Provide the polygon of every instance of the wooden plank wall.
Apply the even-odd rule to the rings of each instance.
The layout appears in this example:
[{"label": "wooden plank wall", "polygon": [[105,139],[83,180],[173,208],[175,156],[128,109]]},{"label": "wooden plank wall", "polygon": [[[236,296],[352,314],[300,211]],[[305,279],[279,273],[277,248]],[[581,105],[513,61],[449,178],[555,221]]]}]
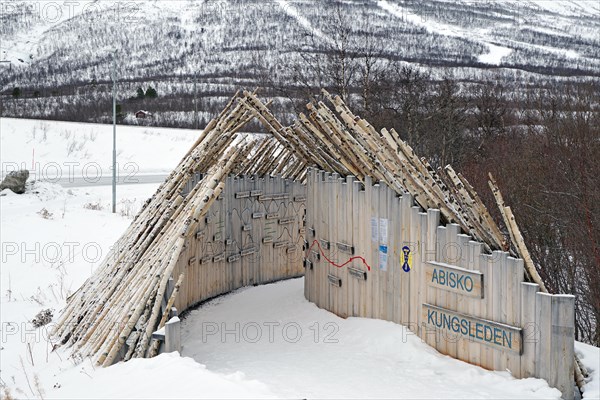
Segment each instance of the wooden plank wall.
[{"label": "wooden plank wall", "polygon": [[350,177],[342,179],[336,174],[310,170],[307,179],[306,227],[307,231],[305,295],[308,300],[342,317],[353,316],[383,319],[404,325],[442,353],[491,370],[509,370],[516,378],[537,377],[545,379],[568,399],[573,397],[574,297],[567,295],[550,295],[539,293],[537,285],[524,282],[523,260],[513,258],[504,252],[483,253],[483,245],[462,234],[457,224],[440,225],[440,212],[436,210],[421,210],[410,195],[398,196],[383,184],[372,185],[368,177],[363,184]]},{"label": "wooden plank wall", "polygon": [[244,286],[261,284],[304,275],[303,265],[304,227],[306,197],[306,185],[279,177],[242,176],[234,178],[227,178],[225,188],[199,225],[196,235],[187,240],[172,275],[177,278],[182,272],[185,278],[174,306],[181,312],[198,303]]}]

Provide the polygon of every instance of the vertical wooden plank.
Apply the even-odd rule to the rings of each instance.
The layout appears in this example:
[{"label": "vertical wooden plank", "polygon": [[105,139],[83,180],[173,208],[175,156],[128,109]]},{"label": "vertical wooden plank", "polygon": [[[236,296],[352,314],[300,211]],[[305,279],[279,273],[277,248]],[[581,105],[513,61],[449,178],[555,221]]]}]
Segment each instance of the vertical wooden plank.
[{"label": "vertical wooden plank", "polygon": [[574,371],[574,314],[575,298],[571,295],[553,295],[551,300],[552,304],[551,309],[552,319],[551,356],[551,374],[549,378],[549,384],[561,391],[563,399],[570,400],[574,398],[574,387],[573,383]]},{"label": "vertical wooden plank", "polygon": [[[312,229],[309,233],[307,230],[307,238],[309,250],[318,252],[318,248],[314,249],[314,241],[319,233],[317,230],[320,225],[318,214],[319,207],[315,206],[312,212],[312,226],[307,226],[307,228],[311,227]],[[320,288],[319,275],[319,269],[322,268],[318,260],[313,258],[313,269],[311,274],[312,278],[312,297],[315,304],[319,305],[319,292]],[[312,189],[313,197],[313,205],[317,204],[320,195],[319,191],[320,187],[318,184],[320,177],[316,170],[313,170],[312,182],[313,190]],[[312,259],[312,256],[309,252],[309,255]]]},{"label": "vertical wooden plank", "polygon": [[536,372],[536,344],[539,339],[539,331],[536,325],[536,294],[539,290],[539,285],[533,283],[521,282],[521,297],[520,301],[521,311],[521,318],[520,325],[523,330],[523,349],[521,357],[521,369],[520,374],[516,377],[521,378],[535,377]]},{"label": "vertical wooden plank", "polygon": [[[351,230],[352,244],[355,250],[355,256],[363,255],[361,239],[360,235],[362,231],[366,230],[365,226],[361,224],[359,201],[359,192],[361,188],[361,185],[359,181],[353,178],[351,187],[352,209],[352,217],[350,222]],[[356,317],[360,316],[361,297],[364,284],[364,280],[352,279],[352,290],[350,295],[349,293],[349,301],[351,304],[351,312],[349,315]],[[354,263],[355,268],[366,271],[368,270],[360,261]]]},{"label": "vertical wooden plank", "polygon": [[389,221],[388,232],[389,237],[388,248],[388,274],[387,278],[388,298],[388,316],[387,320],[395,322],[398,318],[399,313],[398,309],[400,306],[400,294],[397,290],[399,283],[398,279],[401,272],[401,248],[402,250],[401,233],[402,218],[401,211],[401,201],[399,196],[396,191],[390,188],[388,195],[388,210],[387,212]]},{"label": "vertical wooden plank", "polygon": [[[284,278],[286,273],[287,265],[287,246],[278,250],[276,254],[277,258],[276,266],[281,266],[277,269],[276,280]],[[279,225],[279,219],[276,220],[277,228],[281,239],[290,243],[292,238],[290,237],[287,225]],[[284,199],[276,201],[280,215],[280,218],[285,218],[288,214],[288,200]],[[277,186],[275,193],[280,194],[285,192],[285,179],[280,175],[278,175]]]},{"label": "vertical wooden plank", "polygon": [[[443,226],[437,226],[437,260],[443,262],[447,262],[446,255],[447,247],[446,249],[447,237],[447,227]],[[447,334],[440,330],[436,330],[436,349],[443,354],[447,354],[448,349]],[[447,299],[447,292],[439,289],[434,289],[436,292],[436,305],[441,307],[448,308]]]},{"label": "vertical wooden plank", "polygon": [[[265,244],[268,262],[266,270],[266,277],[267,281],[271,281],[275,279],[275,272],[274,268],[277,262],[277,249],[274,249],[273,244],[278,238],[277,219],[267,219],[267,214],[277,212],[277,205],[275,201],[271,200],[264,200],[265,212],[264,227],[265,233],[272,241]],[[266,181],[266,189],[264,194],[268,196],[272,195],[277,189],[277,182],[276,177],[269,176]]]},{"label": "vertical wooden plank", "polygon": [[536,372],[535,376],[542,379],[546,379],[550,383],[552,374],[551,367],[552,356],[551,355],[552,348],[551,344],[552,328],[552,295],[545,293],[537,292],[535,309],[536,315],[536,324],[539,328],[540,336],[539,340],[536,345],[536,355],[535,362]]},{"label": "vertical wooden plank", "polygon": [[[330,243],[334,243],[336,235],[337,214],[336,214],[335,206],[337,203],[338,192],[337,183],[339,175],[336,173],[331,174],[327,174],[326,186],[328,194],[327,203],[323,204],[335,205],[332,207],[327,207],[327,215],[328,222],[326,226],[326,232],[322,239]],[[328,287],[328,297],[329,307],[326,308],[338,316],[338,303],[337,298],[339,288],[335,287],[331,283]],[[323,249],[329,259],[335,262],[337,261],[333,246],[329,245],[329,249]],[[329,263],[327,263],[327,274],[330,275],[338,276],[337,269]]]},{"label": "vertical wooden plank", "polygon": [[[260,264],[257,259],[258,253],[259,234],[260,230],[258,224],[254,224],[252,217],[252,215],[254,208],[255,198],[249,197],[244,201],[243,222],[246,226],[250,225],[251,230],[242,233],[245,235],[242,250],[254,248],[256,253],[248,255],[242,257],[243,268],[246,267],[251,271],[250,285],[263,283],[260,274]],[[250,191],[256,190],[258,184],[257,180],[250,176],[246,176],[246,181],[245,190]]]},{"label": "vertical wooden plank", "polygon": [[[289,276],[292,268],[293,260],[295,253],[288,253],[288,245],[280,251],[280,258],[279,262],[280,268],[280,277],[277,279],[282,279]],[[280,200],[280,208],[282,211],[280,214],[280,219],[290,218],[293,214],[293,198]],[[282,239],[287,240],[290,246],[295,244],[293,230],[290,229],[294,224],[286,224],[279,226],[284,236]],[[278,193],[289,193],[289,180],[282,177],[281,180],[281,189]]]},{"label": "vertical wooden plank", "polygon": [[[297,206],[295,228],[295,232],[297,235],[297,240],[299,249],[297,252],[295,259],[295,271],[294,276],[297,276],[305,274],[303,263],[302,252],[301,250],[306,243],[307,239],[306,224],[305,220],[306,214],[306,200],[299,202],[294,202]],[[298,197],[307,198],[308,194],[307,185],[299,182],[294,182],[294,200]]]},{"label": "vertical wooden plank", "polygon": [[[265,266],[264,253],[264,248],[266,247],[262,242],[263,237],[265,236],[264,229],[264,216],[261,218],[251,218],[254,232],[254,239],[257,253],[255,257],[253,258],[254,262],[258,264],[257,273],[257,279],[262,283],[266,282],[264,270]],[[252,197],[252,206],[251,210],[253,217],[255,214],[260,215],[264,212],[261,204],[258,200],[258,196]],[[264,178],[255,175],[254,179],[255,181],[254,190],[259,190],[264,193],[265,187],[264,182],[265,182]],[[307,286],[305,281],[305,290]]]},{"label": "vertical wooden plank", "polygon": [[[234,207],[233,201],[235,188],[232,177],[227,177],[225,187],[222,193],[222,199],[218,201],[218,205],[215,209],[215,215],[211,224],[211,229],[208,233],[207,239],[211,240],[210,247],[210,252],[213,258],[219,255],[225,251],[225,247],[222,241],[215,240],[215,236],[220,232],[220,236],[226,236],[231,234],[231,219],[227,211]],[[221,290],[227,292],[233,290],[235,287],[234,277],[232,271],[231,266],[227,264],[225,260],[209,262],[204,268],[200,278],[203,282],[202,286],[202,290],[205,295],[205,299],[209,297],[208,290],[209,273],[212,271],[225,271],[226,278],[226,285],[221,286]],[[222,224],[222,229],[218,228],[219,224]]]},{"label": "vertical wooden plank", "polygon": [[[332,290],[331,285],[328,283],[327,276],[330,272],[331,265],[323,258],[323,280],[324,284],[323,308],[335,313],[330,293]],[[324,197],[322,204],[333,204],[335,194],[334,189],[331,184],[332,178],[330,173],[326,172],[323,175],[323,183],[322,181]],[[334,222],[330,210],[326,209],[322,212],[323,221],[321,227],[321,233],[318,235],[320,240],[330,240],[330,229]],[[329,250],[323,249],[323,252],[329,257],[331,254]]]},{"label": "vertical wooden plank", "polygon": [[181,336],[180,319],[177,317],[172,317],[165,325],[165,352],[181,352]]},{"label": "vertical wooden plank", "polygon": [[288,277],[296,276],[301,272],[297,270],[298,261],[297,263],[298,258],[302,253],[301,249],[303,244],[301,240],[300,229],[302,225],[302,222],[298,220],[298,213],[301,212],[301,204],[293,199],[299,195],[297,187],[293,181],[288,179],[289,183],[286,189],[289,194],[288,209],[288,214],[291,219],[292,217],[294,222],[289,227],[292,243],[295,245],[296,251],[292,253],[288,253],[288,265],[289,269],[288,273]]},{"label": "vertical wooden plank", "polygon": [[[337,243],[341,243],[352,244],[349,235],[350,231],[348,221],[352,216],[347,212],[351,210],[351,205],[349,197],[349,188],[353,185],[343,178],[339,178],[336,184],[338,188],[337,209],[336,240],[332,244],[338,255],[338,264],[344,264],[352,255],[342,251],[337,247]],[[348,303],[349,287],[351,283],[348,278],[348,265],[341,268],[336,268],[338,276],[342,279],[342,287],[338,288],[339,316],[346,319],[349,315],[348,310]]]},{"label": "vertical wooden plank", "polygon": [[[485,268],[481,268],[480,264],[482,249],[483,251],[483,244],[475,241],[469,241],[468,246],[469,258],[468,256],[469,269],[484,273],[484,279],[483,283],[484,287],[484,297],[485,295],[485,284],[486,286]],[[469,338],[469,362],[475,365],[481,365],[481,344],[476,342],[471,338]],[[469,313],[474,316],[484,318],[484,312],[481,310],[485,303],[485,299],[477,299],[471,301],[469,305]]]},{"label": "vertical wooden plank", "polygon": [[[320,285],[319,290],[319,306],[326,309],[329,309],[329,285],[327,279],[327,275],[329,266],[324,257],[321,257],[321,261],[319,264],[318,284]],[[327,178],[327,173],[323,171],[320,171],[318,179],[319,195],[319,204],[326,204],[329,197],[329,185],[325,182]],[[319,207],[318,216],[319,214],[319,224],[316,237],[317,241],[327,235],[328,235],[328,215],[325,207]],[[318,245],[315,245],[316,251],[320,252]]]},{"label": "vertical wooden plank", "polygon": [[[308,168],[307,174],[306,185],[307,196],[306,201],[306,232],[305,237],[308,248],[303,252],[306,259],[311,260],[310,252],[309,249],[311,245],[310,229],[314,229],[314,212],[315,208],[314,195],[314,174],[312,168]],[[312,272],[309,267],[305,269],[304,286],[304,296],[308,301],[315,302],[314,295],[314,269]]]},{"label": "vertical wooden plank", "polygon": [[[371,313],[370,318],[378,318],[379,314],[379,278],[380,274],[379,255],[379,234],[377,238],[371,238],[371,249],[372,271],[372,278],[370,284],[370,291]],[[371,198],[370,205],[371,219],[375,221],[378,228],[379,226],[379,215],[378,208],[380,191],[379,190],[380,184],[375,184],[371,186],[370,194]]]},{"label": "vertical wooden plank", "polygon": [[[231,239],[234,241],[232,245],[226,247],[226,258],[240,251],[242,243],[242,229],[241,212],[243,209],[242,203],[244,199],[234,199],[235,208],[231,210],[232,226],[232,234]],[[236,288],[244,287],[247,283],[246,271],[242,270],[241,259],[232,263],[234,267],[236,279]],[[239,176],[234,179],[235,193],[243,191],[243,180]],[[223,237],[223,241],[225,241],[227,237]],[[227,258],[226,261],[228,263]]]},{"label": "vertical wooden plank", "polygon": [[[281,248],[274,248],[273,243],[286,239],[282,237],[282,230],[278,223],[279,218],[276,217],[265,220],[269,226],[273,236],[273,242],[271,243],[272,251],[272,265],[270,271],[270,280],[273,281],[278,279],[279,271],[277,267],[280,261],[282,254]],[[269,205],[269,213],[276,213],[281,216],[284,211],[280,205],[280,200],[271,199],[267,201]],[[280,192],[281,180],[281,175],[275,175],[272,180],[272,186],[270,191],[267,195],[271,196],[272,195]]]},{"label": "vertical wooden plank", "polygon": [[[494,283],[492,297],[493,307],[491,319],[496,322],[506,323],[506,303],[505,298],[507,259],[508,254],[504,252],[494,251],[492,254],[494,264],[493,267],[493,275]],[[493,370],[504,370],[506,367],[506,359],[502,351],[496,350],[494,347],[494,363]]]},{"label": "vertical wooden plank", "polygon": [[397,322],[396,316],[398,315],[397,309],[400,305],[400,295],[398,291],[396,282],[400,273],[399,269],[401,249],[401,239],[398,234],[401,222],[400,205],[397,195],[393,190],[389,190],[387,204],[388,209],[387,214],[389,220],[388,233],[388,266],[386,282],[386,295],[387,309],[386,320],[390,321]]},{"label": "vertical wooden plank", "polygon": [[[484,319],[493,320],[494,302],[494,287],[496,283],[495,281],[494,268],[494,258],[492,255],[482,254],[480,257],[480,269],[483,274],[484,272],[484,299],[482,303],[482,314],[484,314]],[[481,366],[487,369],[494,370],[494,352],[491,347],[484,344],[479,344],[481,353]]]},{"label": "vertical wooden plank", "polygon": [[[460,232],[460,226],[456,224],[447,224],[446,229],[446,239],[444,255],[445,257],[446,263],[453,265],[457,265],[460,260],[460,250],[458,242],[458,235]],[[456,358],[458,354],[458,343],[461,335],[446,331],[445,336],[447,343],[446,354]],[[454,292],[450,292],[446,291],[445,298],[446,296],[446,308],[453,310],[457,309],[458,294]]]},{"label": "vertical wooden plank", "polygon": [[416,308],[417,320],[416,325],[413,329],[414,334],[421,337],[421,327],[423,322],[421,316],[421,308],[427,299],[427,290],[425,280],[425,267],[427,259],[427,251],[428,217],[427,213],[419,212],[419,257],[417,283],[417,303],[412,308]]},{"label": "vertical wooden plank", "polygon": [[[363,317],[368,317],[369,313],[370,297],[370,286],[373,273],[373,262],[370,258],[371,243],[370,232],[370,210],[368,204],[369,198],[366,191],[367,183],[370,185],[370,180],[365,179],[364,187],[359,187],[358,194],[358,220],[359,240],[357,244],[358,254],[365,258],[371,267],[371,270],[367,272],[367,280],[360,283],[359,300],[358,316]],[[355,186],[360,185],[360,183],[356,183]]]},{"label": "vertical wooden plank", "polygon": [[[380,255],[379,253],[380,262],[384,260],[380,257],[384,252],[385,254],[385,262],[379,265],[378,274],[378,302],[379,306],[377,318],[385,320],[387,315],[387,283],[388,271],[390,267],[389,234],[390,224],[387,206],[389,195],[387,185],[382,183],[379,185],[378,212],[378,216],[380,223],[379,247]],[[385,248],[385,252],[381,250]]]},{"label": "vertical wooden plank", "polygon": [[420,319],[421,309],[419,301],[420,278],[420,274],[424,267],[421,262],[420,253],[420,240],[421,236],[420,229],[421,225],[420,220],[420,207],[416,206],[412,206],[410,210],[410,246],[410,256],[412,256],[412,264],[408,273],[410,291],[409,298],[410,305],[409,318],[409,322],[408,326],[411,330],[415,331]]},{"label": "vertical wooden plank", "polygon": [[403,308],[406,307],[402,285],[405,273],[402,269],[402,249],[403,245],[402,228],[404,223],[403,216],[403,203],[401,197],[395,197],[393,200],[393,214],[394,222],[390,228],[391,232],[393,232],[392,253],[394,259],[392,281],[393,279],[393,312],[392,321],[399,324],[402,324],[402,316]]},{"label": "vertical wooden plank", "polygon": [[[404,193],[401,199],[401,211],[402,219],[400,236],[401,234],[401,244],[400,248],[402,256],[402,247],[407,246],[412,249],[412,243],[413,239],[411,236],[412,212],[412,207],[414,203],[413,198],[409,193]],[[399,274],[401,277],[401,293],[400,291],[402,305],[401,318],[401,324],[408,326],[410,322],[411,309],[414,309],[414,304],[411,304],[411,287],[410,270],[408,273],[402,269],[402,262],[399,262],[400,267]]]},{"label": "vertical wooden plank", "polygon": [[[426,240],[424,261],[436,261],[438,244],[437,231],[440,221],[440,211],[436,209],[427,209],[427,217]],[[435,329],[422,324],[421,329],[421,337],[432,347],[437,348],[436,338],[437,336]],[[426,280],[423,278],[423,282],[427,304],[437,305],[437,293],[436,289],[430,287]]]},{"label": "vertical wooden plank", "polygon": [[[344,238],[343,236],[344,243],[355,246],[353,239],[353,229],[354,209],[353,202],[354,180],[354,176],[347,176],[346,179],[345,184],[343,185],[345,193],[344,204]],[[346,266],[344,269],[344,278],[346,284],[344,288],[344,307],[346,316],[353,316],[353,305],[355,286],[357,280],[350,275]],[[362,266],[353,261],[348,265],[362,270]],[[345,256],[349,258],[353,256],[350,252]]]},{"label": "vertical wooden plank", "polygon": [[[468,244],[471,238],[467,235],[461,234],[456,235],[456,241],[458,253],[457,255],[458,259],[456,265],[462,268],[469,269],[472,263],[470,261],[470,253]],[[457,344],[457,357],[461,360],[469,362],[470,358],[470,353],[469,338],[468,334],[466,335],[459,334]],[[468,315],[472,315],[471,312],[470,305],[475,302],[479,302],[481,300],[479,299],[470,298],[460,294],[456,294],[456,311]]]},{"label": "vertical wooden plank", "polygon": [[[520,326],[521,318],[520,314],[521,284],[524,278],[524,264],[522,259],[516,259],[512,257],[507,257],[507,271],[506,296],[505,301],[507,305],[507,319],[506,323],[512,326]],[[506,351],[507,367],[515,377],[520,376],[521,366],[521,357],[519,353]]]}]

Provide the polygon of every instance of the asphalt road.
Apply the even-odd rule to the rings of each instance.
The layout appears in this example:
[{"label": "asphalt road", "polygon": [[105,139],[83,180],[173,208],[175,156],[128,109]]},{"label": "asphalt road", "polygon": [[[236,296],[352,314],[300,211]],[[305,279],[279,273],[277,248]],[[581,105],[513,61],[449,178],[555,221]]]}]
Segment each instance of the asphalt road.
[{"label": "asphalt road", "polygon": [[[59,184],[65,188],[76,187],[103,186],[108,186],[112,185],[112,176],[105,176],[94,179],[80,177],[78,178],[64,178],[56,180],[48,179],[48,181]],[[166,174],[150,174],[148,175],[141,175],[118,177],[117,181],[117,185],[145,184],[154,183],[160,183],[164,181],[168,175]]]}]

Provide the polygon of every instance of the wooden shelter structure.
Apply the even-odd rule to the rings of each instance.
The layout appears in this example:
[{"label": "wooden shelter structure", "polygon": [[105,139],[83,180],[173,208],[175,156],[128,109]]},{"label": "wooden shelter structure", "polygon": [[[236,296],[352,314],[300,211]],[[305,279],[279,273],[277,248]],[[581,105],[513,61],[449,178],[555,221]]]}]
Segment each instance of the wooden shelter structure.
[{"label": "wooden shelter structure", "polygon": [[[161,329],[174,314],[212,297],[246,285],[262,283],[307,274],[305,297],[341,316],[356,315],[387,319],[406,324],[424,338],[422,306],[440,313],[447,309],[480,318],[496,318],[496,323],[518,325],[513,332],[520,347],[510,358],[501,349],[496,353],[468,352],[460,345],[437,344],[437,340],[426,340],[441,352],[492,369],[511,367],[516,377],[541,376],[560,388],[567,399],[573,375],[583,380],[573,354],[572,296],[549,302],[536,299],[536,291],[547,292],[533,263],[509,207],[505,205],[495,182],[490,180],[509,235],[504,235],[468,181],[449,166],[436,170],[392,130],[378,131],[365,120],[353,114],[340,98],[323,91],[326,102],[310,103],[291,125],[283,126],[254,92],[238,92],[206,128],[172,173],[147,202],[98,269],[68,301],[54,332],[62,344],[70,346],[83,357],[91,357],[100,365],[108,366],[119,360],[156,355],[161,337],[152,334]],[[508,309],[499,297],[506,286],[497,284],[492,298],[486,298],[490,313],[481,313],[481,307],[467,305],[459,293],[433,295],[424,283],[436,266],[451,274],[458,266],[436,264],[435,256],[427,258],[424,252],[432,246],[435,255],[439,228],[446,228],[445,239],[473,243],[469,250],[479,255],[503,253],[504,267],[513,274],[498,273],[498,283],[513,279],[515,292],[504,296],[524,296],[522,302],[513,301]],[[359,246],[360,225],[342,225],[360,214],[363,221],[384,216],[394,224],[393,215],[402,215],[402,228],[386,224],[386,231],[417,229],[411,239],[416,241],[411,278],[402,281],[378,274],[384,270],[380,254]],[[561,324],[558,335],[541,334],[549,343],[535,347],[521,346],[523,312],[552,331]],[[481,276],[497,272],[479,269],[479,260],[474,267],[459,266],[473,279],[479,277],[480,301],[487,281]],[[381,192],[381,204],[370,201],[367,214],[358,209],[360,193]],[[265,127],[266,134],[241,133],[243,126],[255,118]],[[403,247],[390,245],[396,252],[387,253],[405,267],[411,263]],[[349,291],[348,276],[378,285]],[[544,351],[553,351],[552,366],[545,367],[544,358],[535,359]],[[349,254],[343,278],[338,272],[344,254]],[[520,283],[525,280],[534,285],[528,293]],[[411,289],[415,294],[411,304],[406,298]],[[339,238],[331,240],[333,230],[340,231]],[[376,270],[368,264],[379,257]],[[384,291],[391,301],[378,297]]]}]

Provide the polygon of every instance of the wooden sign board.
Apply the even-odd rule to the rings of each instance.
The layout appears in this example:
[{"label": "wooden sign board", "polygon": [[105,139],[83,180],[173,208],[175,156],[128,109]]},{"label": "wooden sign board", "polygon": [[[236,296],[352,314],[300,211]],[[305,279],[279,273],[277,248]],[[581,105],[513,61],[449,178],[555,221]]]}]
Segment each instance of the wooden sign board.
[{"label": "wooden sign board", "polygon": [[330,284],[331,285],[338,287],[341,287],[342,283],[341,279],[332,274],[328,274],[327,277]]},{"label": "wooden sign board", "polygon": [[206,256],[208,257],[203,257],[200,262],[201,262],[201,264],[205,265],[213,261],[213,258],[210,256]]},{"label": "wooden sign board", "polygon": [[341,251],[349,253],[353,255],[354,253],[354,246],[353,246],[349,244],[341,243],[337,243],[337,248]]},{"label": "wooden sign board", "polygon": [[245,249],[240,252],[241,256],[246,256],[252,254],[254,254],[256,252],[256,248],[254,247],[250,247]]},{"label": "wooden sign board", "polygon": [[356,268],[350,267],[348,267],[348,270],[349,274],[356,278],[357,278],[360,280],[367,280],[367,275],[366,271],[361,270]]},{"label": "wooden sign board", "polygon": [[230,263],[235,262],[239,260],[240,260],[240,255],[238,252],[237,254],[233,254],[228,257],[227,260]]},{"label": "wooden sign board", "polygon": [[422,306],[422,320],[424,325],[449,332],[454,335],[460,335],[463,340],[472,340],[503,350],[522,354],[522,329],[520,328],[463,314],[444,308],[424,303]]},{"label": "wooden sign board", "polygon": [[443,263],[431,261],[426,263],[426,272],[425,276],[426,282],[429,286],[467,296],[478,298],[480,299],[484,297],[483,282],[483,274],[477,271],[473,271]]},{"label": "wooden sign board", "polygon": [[312,249],[309,256],[313,262],[319,262],[321,257],[319,253],[313,250]]}]

